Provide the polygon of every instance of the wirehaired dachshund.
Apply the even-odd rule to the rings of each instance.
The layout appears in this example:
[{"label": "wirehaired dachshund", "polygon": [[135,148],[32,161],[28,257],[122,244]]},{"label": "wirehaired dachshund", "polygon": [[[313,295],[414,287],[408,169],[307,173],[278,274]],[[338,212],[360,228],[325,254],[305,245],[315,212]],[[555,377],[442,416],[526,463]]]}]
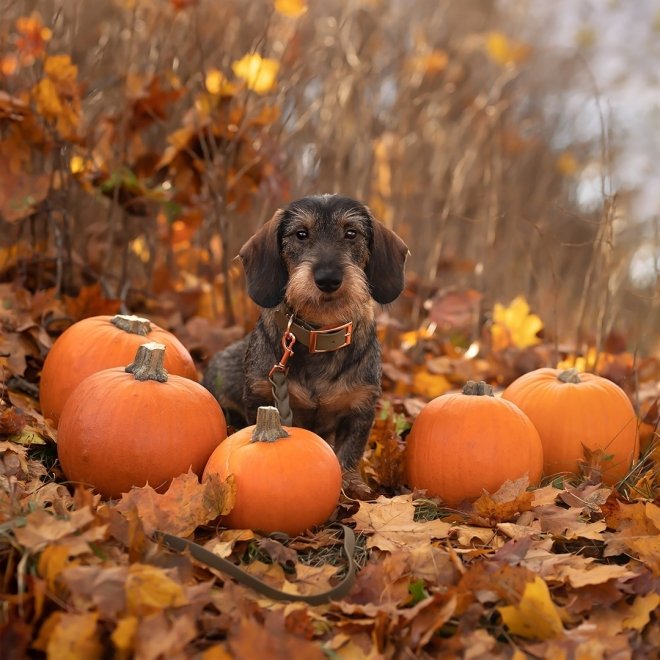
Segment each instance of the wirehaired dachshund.
[{"label": "wirehaired dachshund", "polygon": [[214,356],[205,371],[203,383],[216,397],[233,425],[255,424],[257,407],[274,403],[269,373],[283,356],[282,335],[289,330],[295,337],[293,352],[286,365],[288,390],[294,425],[313,431],[330,443],[345,470],[356,467],[363,453],[374,417],[376,403],[381,390],[381,357],[374,316],[374,302],[384,305],[395,300],[404,288],[404,266],[408,252],[406,244],[392,231],[376,220],[366,206],[348,197],[327,194],[305,197],[280,210],[244,244],[239,253],[245,271],[249,296],[263,309],[255,329],[247,336]]}]

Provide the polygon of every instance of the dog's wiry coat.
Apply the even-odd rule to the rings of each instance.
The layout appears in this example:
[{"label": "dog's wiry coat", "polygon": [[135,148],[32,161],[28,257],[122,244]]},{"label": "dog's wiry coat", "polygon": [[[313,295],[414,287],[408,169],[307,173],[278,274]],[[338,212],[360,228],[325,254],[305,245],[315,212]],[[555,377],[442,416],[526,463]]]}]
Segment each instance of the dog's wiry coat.
[{"label": "dog's wiry coat", "polygon": [[254,424],[259,405],[272,405],[273,399],[268,375],[271,368],[282,356],[282,332],[275,320],[275,312],[279,309],[316,328],[336,327],[351,320],[353,324],[351,343],[340,349],[323,353],[310,353],[307,347],[298,342],[288,363],[287,381],[294,424],[314,431],[333,446],[343,467],[354,467],[362,455],[374,417],[374,407],[380,392],[381,374],[380,348],[376,336],[373,303],[388,304],[402,292],[407,247],[399,237],[374,219],[365,206],[349,198],[335,195],[304,197],[280,211],[243,246],[239,253],[245,269],[249,294],[263,310],[255,329],[245,338],[213,357],[204,375],[204,384],[217,398],[231,421],[236,413],[243,423]]}]

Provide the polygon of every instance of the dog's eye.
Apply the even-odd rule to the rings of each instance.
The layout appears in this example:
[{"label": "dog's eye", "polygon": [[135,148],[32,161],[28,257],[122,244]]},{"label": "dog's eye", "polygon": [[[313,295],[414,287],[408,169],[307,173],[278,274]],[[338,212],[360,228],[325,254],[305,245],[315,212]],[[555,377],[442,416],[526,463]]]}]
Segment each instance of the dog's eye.
[{"label": "dog's eye", "polygon": [[357,231],[354,229],[347,229],[345,233],[345,238],[352,240],[356,238],[357,236]]},{"label": "dog's eye", "polygon": [[302,241],[307,239],[308,237],[308,231],[306,230],[298,230],[296,233],[296,237],[300,240]]}]

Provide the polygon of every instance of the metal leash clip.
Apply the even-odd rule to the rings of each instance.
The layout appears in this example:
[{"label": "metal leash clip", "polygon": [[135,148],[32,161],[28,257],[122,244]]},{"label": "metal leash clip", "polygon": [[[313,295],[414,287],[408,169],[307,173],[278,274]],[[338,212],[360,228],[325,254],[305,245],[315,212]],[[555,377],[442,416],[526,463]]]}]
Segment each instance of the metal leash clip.
[{"label": "metal leash clip", "polygon": [[282,335],[281,344],[284,352],[279,362],[272,367],[269,373],[269,378],[272,378],[275,372],[281,372],[286,374],[287,368],[287,363],[291,356],[294,354],[293,347],[296,342],[296,337],[290,330],[293,320],[293,315],[290,315],[287,327]]}]

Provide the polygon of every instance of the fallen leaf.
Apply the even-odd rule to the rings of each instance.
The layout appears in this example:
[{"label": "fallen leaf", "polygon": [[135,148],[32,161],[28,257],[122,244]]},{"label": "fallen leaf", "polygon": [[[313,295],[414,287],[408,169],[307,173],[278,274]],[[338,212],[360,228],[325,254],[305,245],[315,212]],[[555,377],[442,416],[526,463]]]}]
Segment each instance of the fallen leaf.
[{"label": "fallen leaf", "polygon": [[658,613],[658,608],[660,605],[660,594],[652,592],[646,595],[638,596],[630,607],[628,613],[623,617],[622,624],[624,629],[630,629],[642,631],[646,625],[650,622],[650,616],[652,612]]},{"label": "fallen leaf", "polygon": [[102,657],[103,649],[99,639],[97,627],[99,613],[91,612],[78,614],[56,611],[48,618],[41,628],[38,638],[33,645],[35,649],[46,652],[49,658],[77,659],[94,660]]},{"label": "fallen leaf", "polygon": [[403,495],[392,498],[379,497],[375,503],[365,502],[360,502],[360,508],[351,518],[356,524],[356,530],[361,531],[370,536],[367,541],[367,547],[371,548],[376,547],[382,550],[391,551],[416,545],[422,543],[430,543],[432,539],[446,538],[451,530],[451,525],[440,520],[435,520],[427,522],[414,522],[415,509],[411,495]]},{"label": "fallen leaf", "polygon": [[134,487],[127,493],[123,494],[116,508],[123,513],[133,510],[137,512],[147,534],[152,534],[157,530],[181,536],[188,536],[199,526],[229,512],[235,500],[235,486],[233,476],[222,482],[215,476],[209,477],[200,485],[197,475],[190,471],[173,479],[167,491],[161,495],[148,485],[140,488]]},{"label": "fallen leaf", "polygon": [[182,584],[175,580],[164,570],[151,565],[141,564],[132,564],[129,569],[125,584],[127,609],[128,613],[141,617],[169,608],[182,606],[188,603]]},{"label": "fallen leaf", "polygon": [[504,622],[508,627],[511,633],[527,638],[544,640],[555,638],[563,633],[563,626],[559,610],[552,600],[547,585],[542,578],[537,576],[532,582],[527,583],[520,602],[516,605],[503,606],[497,608]]}]

